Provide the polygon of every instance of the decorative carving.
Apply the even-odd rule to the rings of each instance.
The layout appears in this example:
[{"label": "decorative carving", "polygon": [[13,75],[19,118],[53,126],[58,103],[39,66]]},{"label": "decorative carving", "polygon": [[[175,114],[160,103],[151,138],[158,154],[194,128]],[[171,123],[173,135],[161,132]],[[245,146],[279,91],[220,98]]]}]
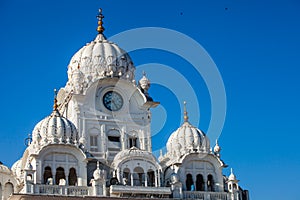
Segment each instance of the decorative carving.
[{"label": "decorative carving", "polygon": [[117,77],[119,78],[128,79],[129,81],[133,81],[134,77],[135,68],[129,56],[125,51],[121,49],[115,44],[111,42],[106,40],[103,35],[99,34],[94,41],[81,48],[73,57],[70,62],[68,69],[68,79],[69,79],[65,88],[68,93],[73,89],[75,94],[80,94],[84,93],[86,89],[91,83],[103,78]]}]

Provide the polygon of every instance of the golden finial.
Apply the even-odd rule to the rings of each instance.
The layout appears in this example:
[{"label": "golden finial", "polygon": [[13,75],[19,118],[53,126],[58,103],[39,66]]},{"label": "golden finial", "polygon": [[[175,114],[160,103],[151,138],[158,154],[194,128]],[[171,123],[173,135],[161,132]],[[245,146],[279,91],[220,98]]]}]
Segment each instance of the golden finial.
[{"label": "golden finial", "polygon": [[187,116],[188,112],[187,114],[186,104],[187,104],[185,100],[184,102],[184,122],[188,122],[188,114]]},{"label": "golden finial", "polygon": [[105,28],[103,26],[103,19],[104,17],[102,13],[102,8],[99,9],[99,14],[97,16],[98,21],[98,25],[97,30],[99,34],[102,34],[104,32]]},{"label": "golden finial", "polygon": [[53,110],[57,110],[58,106],[57,101],[57,91],[58,90],[54,89],[54,101]]}]

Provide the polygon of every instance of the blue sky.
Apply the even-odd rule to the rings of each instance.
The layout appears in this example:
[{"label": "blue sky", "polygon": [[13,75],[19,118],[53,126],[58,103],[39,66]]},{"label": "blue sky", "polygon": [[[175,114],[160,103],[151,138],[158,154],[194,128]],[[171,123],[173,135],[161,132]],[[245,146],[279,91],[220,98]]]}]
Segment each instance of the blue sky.
[{"label": "blue sky", "polygon": [[[71,0],[39,1],[1,0],[0,5],[0,19],[1,35],[0,39],[1,71],[0,85],[2,94],[0,100],[2,116],[0,130],[0,160],[10,167],[22,154],[25,148],[24,140],[38,122],[52,111],[53,89],[63,87],[67,80],[67,66],[73,54],[96,36],[96,17],[99,6],[103,8],[104,16],[105,35],[109,37],[126,30],[143,27],[162,27],[178,31],[192,38],[204,47],[216,64],[224,82],[227,99],[227,110],[225,124],[218,142],[222,148],[222,158],[230,167],[223,172],[229,175],[229,168],[233,167],[242,187],[250,190],[251,199],[259,200],[300,199],[298,188],[300,184],[300,156],[299,149],[300,130],[299,61],[300,31],[300,4],[297,0],[263,1],[212,0],[178,1],[118,1],[114,0],[104,1],[91,0],[87,1]],[[139,73],[136,78],[142,76],[138,66],[149,63],[158,63],[172,67],[184,76],[192,86],[200,106],[200,129],[207,131],[211,113],[211,100],[204,80],[187,61],[172,53],[156,49],[146,49],[130,53]],[[159,124],[159,117],[164,116],[164,126],[153,138],[153,149],[159,149],[164,145],[168,137],[182,122],[180,103],[176,94],[165,86],[158,83],[151,86],[150,93],[155,100],[162,102],[159,109],[164,115],[154,112],[153,122]],[[188,102],[190,122],[198,126],[194,111],[194,102]],[[165,76],[166,80],[173,81],[170,77]],[[212,147],[215,141],[211,141]]]}]

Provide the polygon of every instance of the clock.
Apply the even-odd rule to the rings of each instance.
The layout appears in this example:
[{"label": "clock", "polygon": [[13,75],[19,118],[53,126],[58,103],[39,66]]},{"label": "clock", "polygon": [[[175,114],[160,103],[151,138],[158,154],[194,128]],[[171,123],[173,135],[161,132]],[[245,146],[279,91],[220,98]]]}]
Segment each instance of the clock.
[{"label": "clock", "polygon": [[103,103],[105,107],[106,108],[111,111],[117,111],[121,109],[123,105],[123,100],[122,96],[118,93],[114,91],[109,91],[105,93],[103,97]]}]

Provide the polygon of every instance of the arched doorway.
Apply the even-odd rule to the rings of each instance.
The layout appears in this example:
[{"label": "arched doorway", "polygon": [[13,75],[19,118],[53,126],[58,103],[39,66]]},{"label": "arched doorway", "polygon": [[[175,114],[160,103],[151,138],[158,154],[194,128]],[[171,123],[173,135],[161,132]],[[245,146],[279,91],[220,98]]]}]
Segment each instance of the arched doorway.
[{"label": "arched doorway", "polygon": [[155,186],[155,172],[153,170],[149,170],[147,173],[147,186],[152,186],[150,187]]},{"label": "arched doorway", "polygon": [[196,191],[204,191],[204,180],[202,175],[200,174],[199,173],[196,177]]},{"label": "arched doorway", "polygon": [[53,179],[51,178],[53,178],[52,173],[51,167],[47,166],[46,168],[45,166],[44,173],[44,184],[53,184],[52,182],[50,183],[50,179],[49,178]]},{"label": "arched doorway", "polygon": [[194,185],[192,184],[194,184],[192,175],[190,173],[186,175],[186,187],[187,191],[191,191],[194,190]]},{"label": "arched doorway", "polygon": [[75,186],[77,183],[77,178],[76,169],[74,168],[70,168],[69,172],[68,181],[69,185]]},{"label": "arched doorway", "polygon": [[214,182],[213,177],[210,173],[207,177],[207,190],[210,191],[214,191]]},{"label": "arched doorway", "polygon": [[139,167],[136,167],[134,170],[133,176],[133,180],[134,186],[140,186],[144,185],[145,176],[143,168]]},{"label": "arched doorway", "polygon": [[122,179],[123,185],[131,185],[131,183],[130,170],[127,168],[126,167],[123,171],[123,181]]},{"label": "arched doorway", "polygon": [[8,199],[9,196],[13,194],[14,190],[13,188],[13,184],[9,182],[5,184],[3,194],[3,199]]},{"label": "arched doorway", "polygon": [[61,179],[67,180],[66,179],[66,178],[64,170],[62,167],[58,167],[56,170],[55,181],[56,185],[59,185]]}]

